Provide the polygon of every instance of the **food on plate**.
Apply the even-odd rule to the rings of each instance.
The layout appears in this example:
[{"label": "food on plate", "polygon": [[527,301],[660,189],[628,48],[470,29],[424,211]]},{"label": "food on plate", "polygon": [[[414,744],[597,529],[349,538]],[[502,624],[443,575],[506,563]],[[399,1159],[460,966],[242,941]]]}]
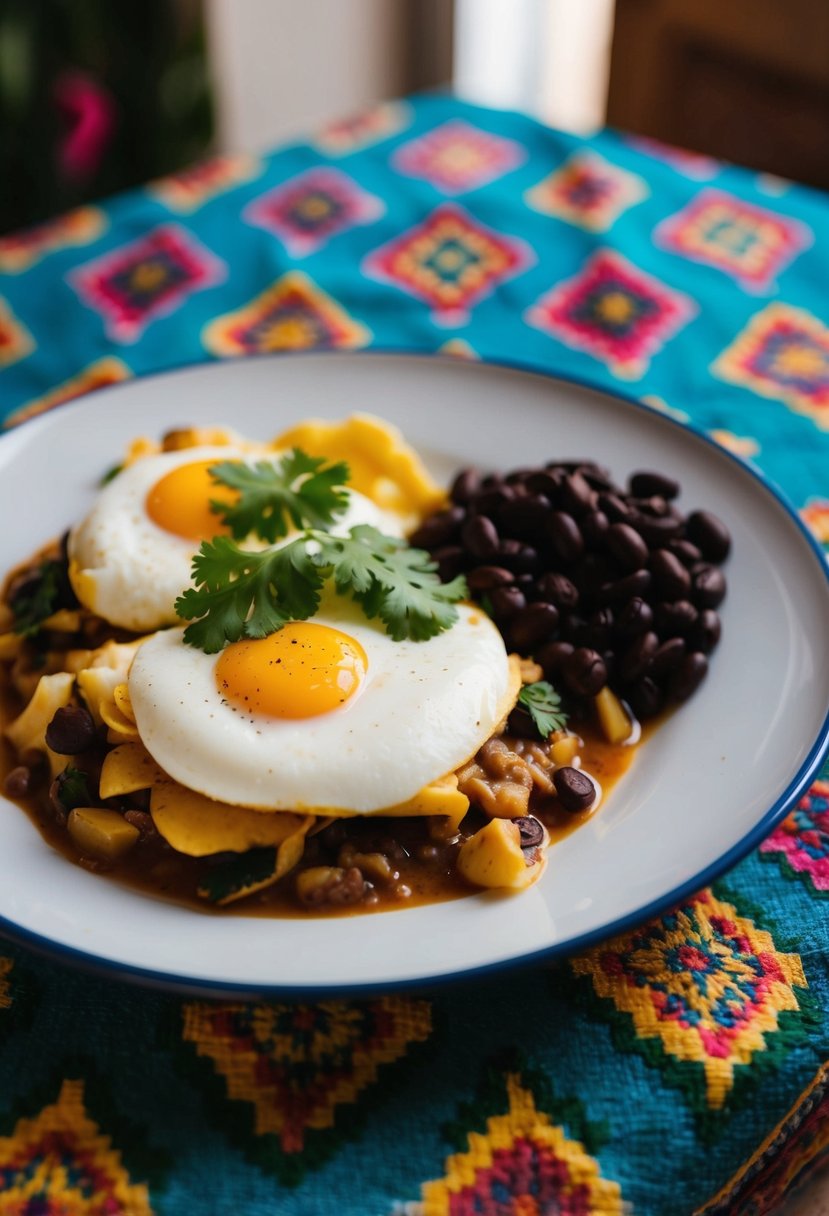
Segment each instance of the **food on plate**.
[{"label": "food on plate", "polygon": [[636,474],[625,492],[587,461],[485,476],[466,468],[442,491],[396,429],[367,415],[301,423],[268,442],[254,442],[220,428],[186,428],[133,444],[82,520],[8,576],[0,612],[0,674],[7,752],[5,794],[26,806],[49,841],[78,862],[174,899],[253,913],[302,915],[401,906],[481,889],[524,890],[544,872],[551,843],[595,813],[603,793],[631,762],[642,719],[688,696],[701,681],[717,639],[729,534],[705,511],[683,517],[674,505],[679,488],[662,474]]},{"label": "food on plate", "polygon": [[[221,465],[250,468],[246,461],[262,461],[267,468],[267,448],[250,445],[203,446],[161,453],[136,460],[105,485],[86,517],[70,532],[68,546],[70,581],[82,605],[111,624],[133,631],[147,631],[178,623],[174,602],[188,582],[194,550],[202,540],[231,533],[230,525],[210,507],[212,502],[231,507],[237,492],[230,485],[212,480],[209,470]],[[353,489],[344,489],[332,535],[345,535],[355,524],[369,524],[392,536],[403,536],[404,520],[392,510],[383,510]]]},{"label": "food on plate", "polygon": [[635,472],[626,490],[615,483],[607,470],[587,461],[570,461],[485,476],[471,468],[459,471],[450,490],[450,504],[428,517],[409,539],[430,552],[445,578],[465,574],[472,597],[484,606],[503,633],[508,648],[537,660],[545,677],[585,714],[588,704],[597,714],[607,738],[620,742],[627,734],[620,697],[641,721],[653,717],[667,706],[686,700],[701,684],[722,631],[717,609],[726,595],[726,580],[719,567],[729,555],[731,540],[725,525],[709,511],[696,510],[685,516],[675,504],[681,490],[677,482],[660,472]]}]

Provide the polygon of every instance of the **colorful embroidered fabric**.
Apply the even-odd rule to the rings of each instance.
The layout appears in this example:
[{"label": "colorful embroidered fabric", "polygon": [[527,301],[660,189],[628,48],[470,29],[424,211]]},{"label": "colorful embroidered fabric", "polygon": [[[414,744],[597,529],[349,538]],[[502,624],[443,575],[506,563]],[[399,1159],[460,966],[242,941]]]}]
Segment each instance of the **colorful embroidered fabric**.
[{"label": "colorful embroidered fabric", "polygon": [[[829,780],[817,783],[757,851],[714,885],[669,914],[567,962],[433,992],[311,1005],[191,1001],[83,975],[4,944],[0,953],[0,1214],[324,1216],[761,1216],[829,1156],[829,937]],[[266,158],[224,157],[0,242],[0,417],[10,427],[101,385],[213,357],[313,348],[403,348],[520,362],[611,389],[620,384],[756,462],[790,495],[821,543],[829,549],[829,200],[816,192],[642,140],[603,131],[587,141],[549,130],[523,117],[428,97],[383,106]]]}]

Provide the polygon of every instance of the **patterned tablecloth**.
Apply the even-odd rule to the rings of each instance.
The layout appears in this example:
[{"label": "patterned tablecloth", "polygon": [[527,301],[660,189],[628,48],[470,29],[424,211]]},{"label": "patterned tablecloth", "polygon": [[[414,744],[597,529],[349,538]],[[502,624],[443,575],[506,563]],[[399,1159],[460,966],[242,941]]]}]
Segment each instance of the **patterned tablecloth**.
[{"label": "patterned tablecloth", "polygon": [[[674,912],[566,962],[432,992],[314,1005],[185,1000],[81,974],[6,944],[0,950],[0,1213],[352,1216],[588,1216],[632,1211],[643,1216],[768,1213],[829,1151],[829,929],[829,781],[819,781],[754,854]],[[381,107],[268,157],[226,156],[0,242],[0,415],[9,427],[103,384],[189,362],[281,349],[386,347],[449,352],[466,359],[507,358],[612,389],[618,384],[760,465],[791,497],[821,541],[829,545],[829,199],[808,189],[610,131],[582,141],[520,117],[428,96]]]}]

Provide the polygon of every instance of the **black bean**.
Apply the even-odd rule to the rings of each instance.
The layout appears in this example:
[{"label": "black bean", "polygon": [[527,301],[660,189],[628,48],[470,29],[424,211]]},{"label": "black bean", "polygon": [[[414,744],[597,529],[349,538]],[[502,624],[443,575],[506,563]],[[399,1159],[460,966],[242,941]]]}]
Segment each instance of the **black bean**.
[{"label": "black bean", "polygon": [[677,556],[684,565],[690,567],[702,559],[702,554],[700,549],[687,539],[673,539],[668,542],[666,547]]},{"label": "black bean", "polygon": [[584,628],[579,630],[577,640],[580,645],[602,651],[609,645],[614,621],[612,609],[605,607],[596,610],[589,615]]},{"label": "black bean", "polygon": [[642,498],[631,498],[628,505],[638,514],[642,514],[654,518],[664,518],[674,514],[666,499],[658,495]]},{"label": "black bean", "polygon": [[662,473],[647,471],[640,471],[631,476],[629,484],[631,494],[638,497],[657,495],[669,500],[676,498],[680,492],[679,483]]},{"label": "black bean", "polygon": [[555,473],[545,470],[538,470],[527,479],[526,486],[531,493],[544,495],[552,501],[557,500],[560,486],[563,479],[561,473]]},{"label": "black bean", "polygon": [[713,609],[705,609],[700,612],[696,622],[688,637],[689,645],[695,650],[708,654],[716,648],[721,636],[721,623],[718,615]]},{"label": "black bean", "polygon": [[636,716],[642,720],[652,717],[660,711],[664,702],[663,692],[650,676],[644,676],[629,687],[626,691],[626,697]]},{"label": "black bean", "polygon": [[672,602],[663,602],[656,607],[654,619],[657,631],[663,638],[679,636],[685,636],[694,625],[698,617],[697,609],[688,600],[679,600]]},{"label": "black bean", "polygon": [[609,520],[616,522],[626,522],[631,514],[631,510],[627,504],[618,494],[612,493],[600,493],[598,499],[598,506],[605,513]]},{"label": "black bean", "polygon": [[724,575],[715,565],[704,565],[695,571],[692,582],[691,598],[698,607],[704,609],[712,609],[718,607],[725,597],[726,591],[726,581]]},{"label": "black bean", "polygon": [[580,812],[589,808],[596,799],[596,787],[588,775],[578,769],[568,766],[556,769],[553,775],[553,781],[559,801],[566,810],[573,812]]},{"label": "black bean", "polygon": [[559,497],[561,504],[565,510],[576,516],[581,516],[592,510],[596,500],[596,493],[578,471],[574,471],[563,479],[560,486]]},{"label": "black bean", "polygon": [[731,538],[728,529],[716,515],[707,511],[695,511],[690,514],[686,522],[686,531],[689,539],[701,550],[703,556],[714,563],[721,563],[727,558],[731,547]]},{"label": "black bean", "polygon": [[563,561],[569,563],[580,557],[584,549],[584,541],[577,524],[571,515],[560,511],[554,511],[549,514],[546,521],[545,530],[551,548],[554,554]]},{"label": "black bean", "polygon": [[526,606],[526,598],[519,588],[514,586],[508,586],[494,589],[489,595],[489,600],[492,610],[492,614],[496,621],[507,621]]},{"label": "black bean", "polygon": [[466,554],[462,547],[454,545],[440,547],[432,552],[432,558],[437,564],[440,577],[444,582],[449,581],[462,571],[466,563]]},{"label": "black bean", "polygon": [[537,550],[533,547],[513,539],[507,539],[499,543],[496,555],[500,563],[518,573],[529,573],[537,571],[541,564]]},{"label": "black bean", "polygon": [[560,624],[560,634],[563,639],[576,645],[581,645],[577,640],[581,635],[586,626],[586,619],[577,613],[572,612],[562,614]]},{"label": "black bean", "polygon": [[505,478],[505,482],[509,485],[523,485],[537,470],[534,468],[519,468],[508,473]]},{"label": "black bean", "polygon": [[708,661],[705,655],[697,651],[687,654],[673,674],[668,684],[668,696],[675,701],[683,701],[689,698],[696,690],[708,672]]},{"label": "black bean", "polygon": [[413,546],[430,550],[447,544],[456,540],[459,534],[460,526],[466,517],[465,507],[456,506],[436,512],[427,519],[408,539]]},{"label": "black bean", "polygon": [[680,521],[670,516],[662,517],[649,516],[641,513],[631,514],[628,521],[639,533],[652,550],[666,546],[669,541],[679,535],[682,529],[682,525]]},{"label": "black bean", "polygon": [[610,525],[604,541],[609,551],[616,560],[624,573],[632,573],[644,567],[648,559],[648,548],[641,536],[631,527],[627,523],[619,522]]},{"label": "black bean", "polygon": [[569,471],[578,471],[585,479],[592,488],[617,492],[617,488],[614,483],[608,469],[592,461],[578,461],[568,464]]},{"label": "black bean", "polygon": [[522,849],[535,848],[542,843],[544,836],[544,831],[541,823],[534,816],[524,816],[511,821],[518,826],[520,835],[520,844]]},{"label": "black bean", "polygon": [[565,680],[575,693],[585,696],[593,696],[603,688],[607,680],[607,670],[603,658],[596,650],[585,647],[578,647],[564,664],[563,673]]},{"label": "black bean", "polygon": [[582,516],[580,520],[580,528],[585,543],[588,547],[595,548],[599,547],[610,526],[608,518],[603,511],[597,510]]},{"label": "black bean", "polygon": [[449,494],[452,501],[458,504],[466,504],[478,493],[481,487],[482,476],[479,470],[473,467],[460,470],[453,481]]},{"label": "black bean", "polygon": [[686,655],[686,643],[682,638],[674,637],[661,643],[653,656],[648,673],[659,682],[670,672],[677,668]]},{"label": "black bean", "polygon": [[514,500],[516,496],[514,489],[504,485],[495,487],[483,491],[469,502],[469,511],[479,515],[487,516],[495,520],[500,519],[500,514],[506,504]]},{"label": "black bean", "polygon": [[17,765],[7,774],[4,783],[4,791],[9,798],[23,798],[29,793],[32,782],[32,773],[30,768],[24,765]]},{"label": "black bean", "polygon": [[654,613],[650,605],[640,597],[636,596],[629,600],[621,610],[617,613],[615,621],[615,631],[618,637],[625,639],[635,637],[648,631],[653,623]]},{"label": "black bean", "polygon": [[637,681],[647,671],[659,645],[658,635],[652,631],[647,631],[637,637],[620,656],[618,667],[618,676],[622,682],[627,683]]},{"label": "black bean", "polygon": [[538,592],[542,598],[554,604],[561,609],[571,609],[578,606],[579,598],[579,593],[574,583],[566,575],[556,572],[543,574],[538,581]]},{"label": "black bean", "polygon": [[467,583],[472,591],[485,591],[512,584],[515,580],[514,574],[505,568],[491,565],[483,565],[475,568],[467,574]]},{"label": "black bean", "polygon": [[499,524],[502,531],[511,537],[531,539],[543,534],[544,526],[551,509],[550,499],[541,494],[528,494],[527,496],[515,498],[510,502],[504,504],[499,517]]},{"label": "black bean", "polygon": [[592,597],[597,596],[603,586],[610,582],[616,581],[618,570],[614,562],[603,553],[591,553],[586,554],[573,573],[573,580],[578,588],[582,597]]},{"label": "black bean", "polygon": [[529,604],[512,619],[510,625],[510,636],[514,649],[523,654],[531,653],[539,643],[550,638],[557,628],[559,621],[559,611],[553,604],[541,601]]},{"label": "black bean", "polygon": [[522,705],[517,705],[510,713],[507,720],[507,733],[521,738],[539,741],[539,732],[529,712]]},{"label": "black bean", "polygon": [[641,598],[647,595],[650,591],[653,579],[649,570],[643,568],[614,581],[603,584],[599,589],[599,599],[601,603],[615,604],[626,601],[633,597]]},{"label": "black bean", "polygon": [[46,729],[45,740],[48,747],[53,751],[62,755],[75,755],[88,750],[96,740],[97,734],[94,720],[88,710],[80,706],[68,705],[57,710]]},{"label": "black bean", "polygon": [[498,531],[492,521],[486,515],[476,515],[467,519],[461,530],[461,539],[464,546],[474,557],[482,559],[492,557],[497,553],[499,545]]},{"label": "black bean", "polygon": [[675,554],[661,547],[651,554],[649,565],[654,578],[656,592],[660,598],[671,601],[687,599],[691,586],[691,576]]},{"label": "black bean", "polygon": [[572,643],[560,640],[545,644],[536,654],[535,659],[543,667],[545,678],[553,682],[567,660],[574,651],[575,647]]}]

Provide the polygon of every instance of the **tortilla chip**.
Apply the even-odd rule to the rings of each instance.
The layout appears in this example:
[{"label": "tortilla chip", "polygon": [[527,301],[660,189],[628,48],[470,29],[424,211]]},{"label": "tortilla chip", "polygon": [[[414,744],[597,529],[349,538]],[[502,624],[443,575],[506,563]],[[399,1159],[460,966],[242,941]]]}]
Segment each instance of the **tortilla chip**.
[{"label": "tortilla chip", "polygon": [[141,790],[148,789],[157,783],[168,779],[141,743],[133,743],[127,742],[116,747],[106,755],[102,766],[99,790],[102,799],[125,795]]},{"label": "tortilla chip", "polygon": [[305,834],[313,823],[313,817],[281,812],[268,814],[211,800],[168,779],[154,785],[151,792],[150,809],[157,830],[177,852],[199,857],[227,851],[242,853],[260,846],[279,846],[289,837],[298,832]]},{"label": "tortilla chip", "polygon": [[447,495],[433,480],[417,453],[408,445],[397,428],[370,414],[356,413],[338,422],[312,418],[283,432],[273,440],[273,446],[280,450],[297,446],[312,454],[334,460],[345,460],[349,467],[349,486],[368,497],[380,507],[417,518],[445,505]]}]

